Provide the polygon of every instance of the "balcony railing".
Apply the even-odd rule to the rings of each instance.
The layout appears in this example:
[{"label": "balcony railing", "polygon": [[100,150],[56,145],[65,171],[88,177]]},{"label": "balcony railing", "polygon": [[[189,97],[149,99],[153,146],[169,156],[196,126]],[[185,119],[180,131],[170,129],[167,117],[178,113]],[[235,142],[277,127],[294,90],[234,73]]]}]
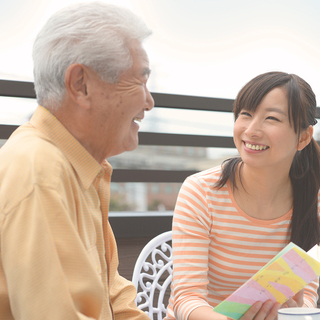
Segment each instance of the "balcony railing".
[{"label": "balcony railing", "polygon": [[[171,223],[172,215],[167,213],[151,214],[110,214],[110,220],[115,232],[116,236],[134,236],[143,234],[147,236],[152,236],[172,228]],[[139,145],[167,146],[200,147],[223,148],[235,148],[232,137],[222,136],[182,134],[143,132],[139,132]],[[155,108],[167,108],[189,110],[232,112],[233,106],[233,99],[228,99],[214,98],[180,95],[157,93],[152,93],[155,103]],[[115,168],[112,177],[112,182],[152,182],[159,183],[164,182],[173,183],[182,183],[186,177],[196,172],[193,170],[183,170],[131,169],[119,169]],[[20,98],[35,98],[33,83],[29,82],[0,80],[0,96]],[[0,139],[7,139],[10,135],[18,126],[0,124]],[[320,108],[317,108],[317,118],[320,118]]]}]

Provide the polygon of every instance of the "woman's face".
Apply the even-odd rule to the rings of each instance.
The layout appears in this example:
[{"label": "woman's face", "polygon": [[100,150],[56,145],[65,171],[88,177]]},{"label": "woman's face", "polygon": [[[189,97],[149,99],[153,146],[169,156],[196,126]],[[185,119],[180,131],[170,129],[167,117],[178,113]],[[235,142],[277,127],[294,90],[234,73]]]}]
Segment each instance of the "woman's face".
[{"label": "woman's face", "polygon": [[285,89],[281,88],[274,88],[268,93],[263,98],[255,111],[247,111],[244,107],[240,112],[234,126],[234,141],[237,148],[243,161],[246,165],[254,167],[280,169],[278,170],[290,169],[294,156],[300,146],[298,140],[298,136],[289,122],[288,109],[288,102]]}]

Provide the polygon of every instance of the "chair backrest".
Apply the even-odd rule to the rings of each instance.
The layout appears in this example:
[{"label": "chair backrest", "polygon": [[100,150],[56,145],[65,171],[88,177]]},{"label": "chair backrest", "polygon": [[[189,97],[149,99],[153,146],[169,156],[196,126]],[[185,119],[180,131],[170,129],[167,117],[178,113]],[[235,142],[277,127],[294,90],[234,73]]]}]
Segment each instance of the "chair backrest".
[{"label": "chair backrest", "polygon": [[166,313],[166,306],[164,302],[164,298],[168,299],[172,278],[172,248],[171,244],[172,236],[172,230],[161,234],[150,240],[142,250],[137,260],[134,268],[132,281],[137,290],[137,296],[136,301],[138,308],[145,311],[149,316],[152,319],[162,320]]}]

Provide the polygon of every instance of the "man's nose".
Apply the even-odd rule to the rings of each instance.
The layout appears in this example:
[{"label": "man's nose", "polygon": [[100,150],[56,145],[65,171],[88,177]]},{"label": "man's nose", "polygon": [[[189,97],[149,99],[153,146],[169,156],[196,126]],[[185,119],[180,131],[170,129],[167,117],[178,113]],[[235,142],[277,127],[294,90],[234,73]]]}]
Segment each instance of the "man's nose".
[{"label": "man's nose", "polygon": [[148,111],[152,110],[154,106],[154,100],[149,90],[148,89],[147,87],[146,89],[146,106],[145,110]]}]

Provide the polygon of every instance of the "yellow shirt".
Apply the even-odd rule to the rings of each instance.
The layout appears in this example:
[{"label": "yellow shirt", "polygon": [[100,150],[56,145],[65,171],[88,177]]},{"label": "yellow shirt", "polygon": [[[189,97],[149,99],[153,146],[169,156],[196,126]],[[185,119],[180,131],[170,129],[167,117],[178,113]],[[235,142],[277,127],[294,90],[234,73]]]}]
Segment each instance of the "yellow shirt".
[{"label": "yellow shirt", "polygon": [[16,130],[0,150],[0,320],[23,319],[29,320],[122,319],[150,319],[147,315],[135,306],[136,291],[132,283],[120,276],[117,271],[118,259],[116,244],[108,219],[109,192],[112,169],[106,160],[101,166],[48,110],[39,106],[29,122]]}]

